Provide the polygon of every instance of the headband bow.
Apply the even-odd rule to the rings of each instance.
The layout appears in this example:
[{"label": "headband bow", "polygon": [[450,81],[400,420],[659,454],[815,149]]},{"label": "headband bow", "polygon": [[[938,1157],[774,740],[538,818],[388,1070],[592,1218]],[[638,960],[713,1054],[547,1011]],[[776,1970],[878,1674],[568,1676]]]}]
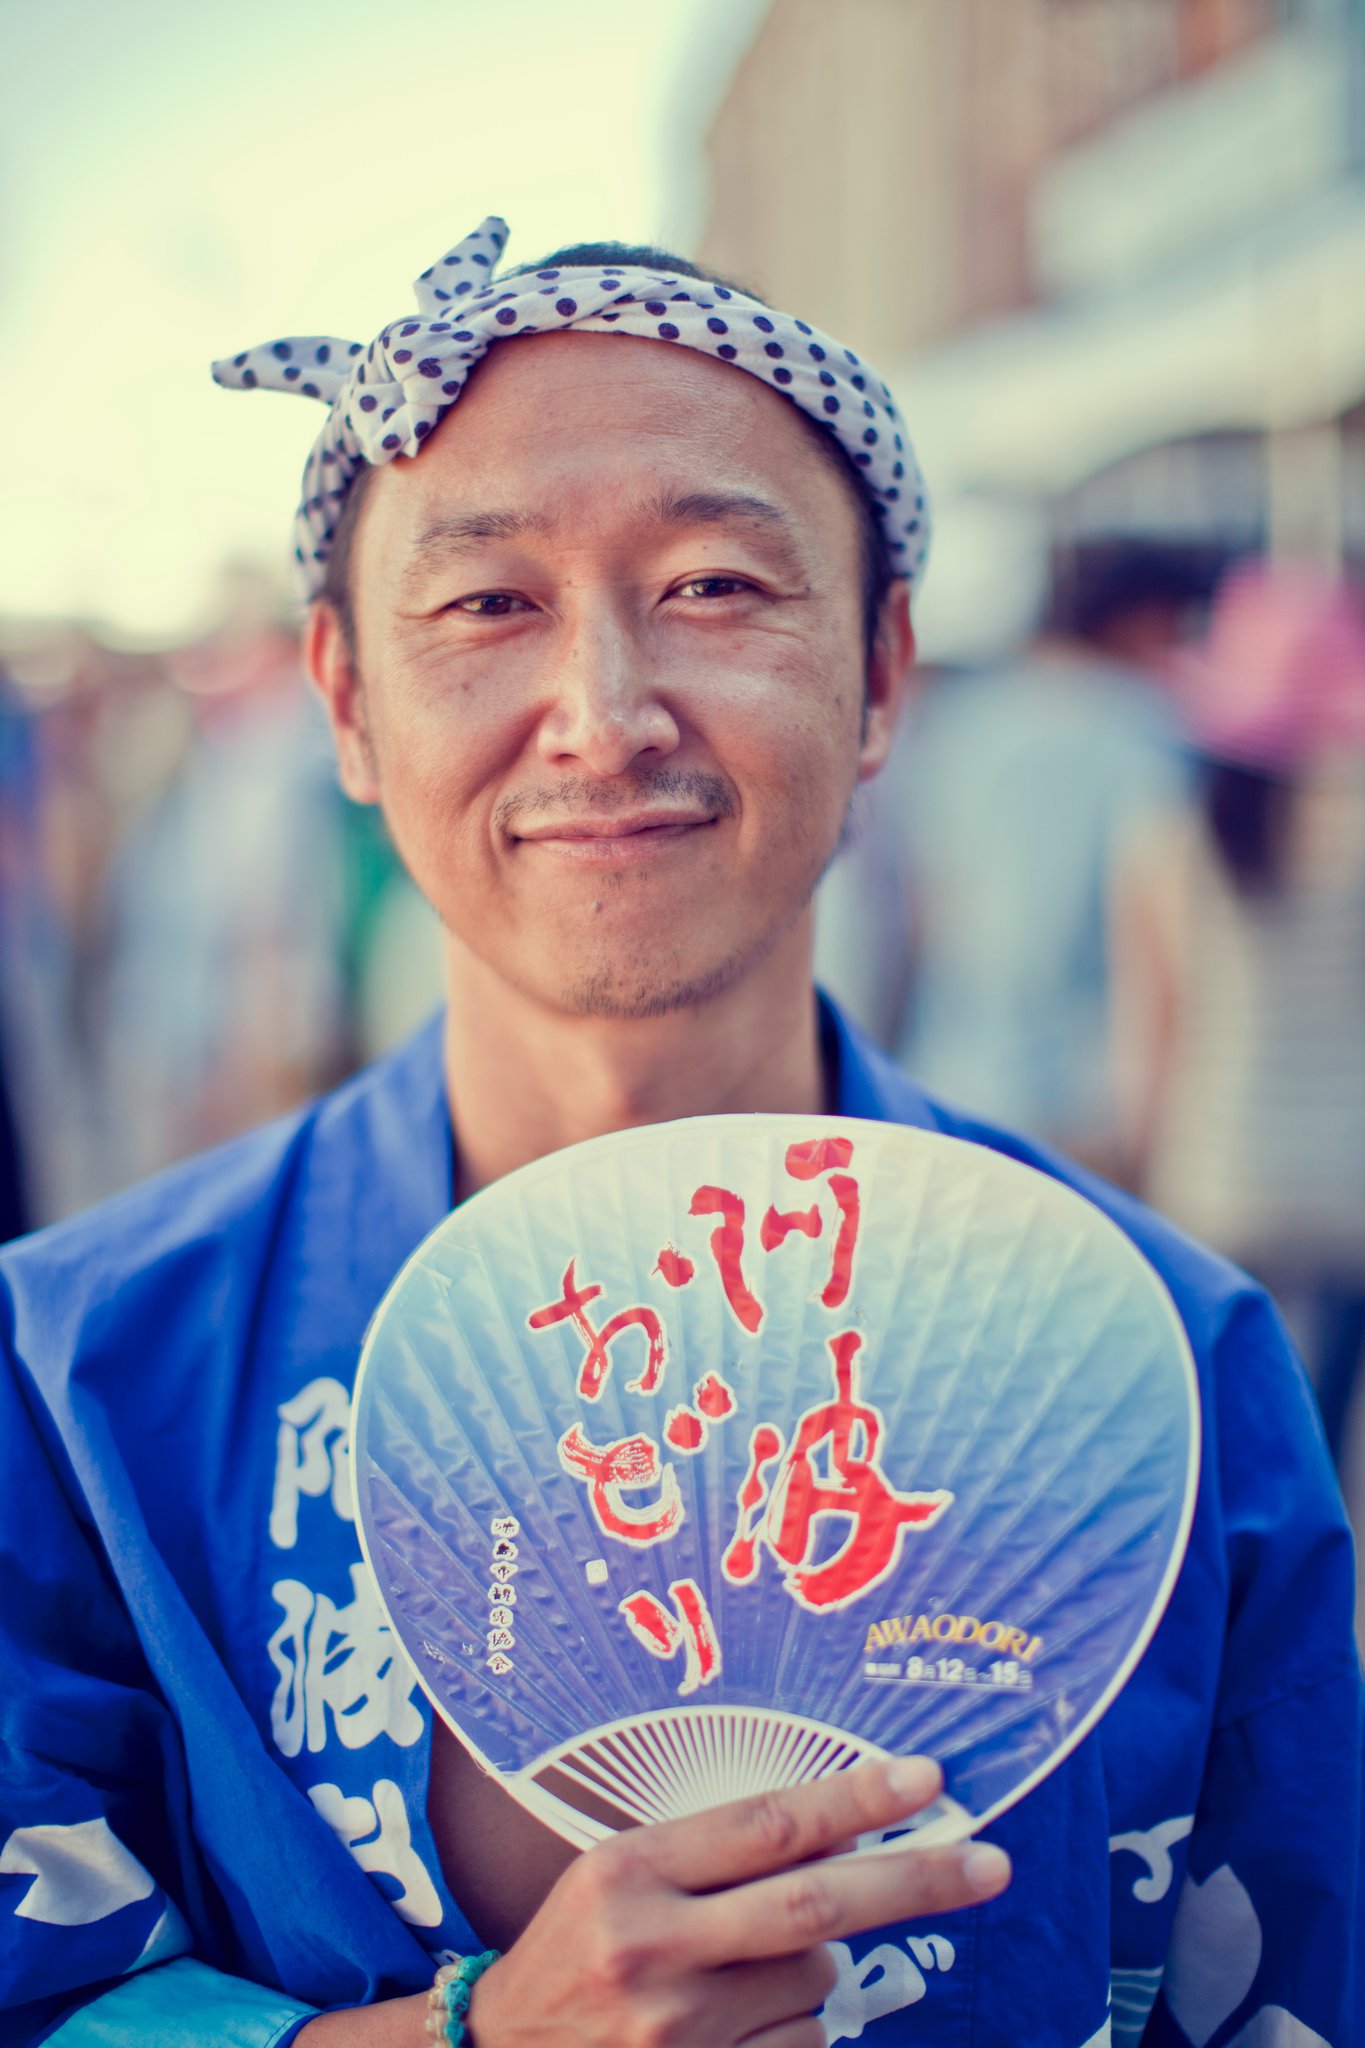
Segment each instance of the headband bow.
[{"label": "headband bow", "polygon": [[696,349],[759,378],[832,433],[855,465],[880,521],[895,572],[913,581],[922,570],[930,535],[925,487],[909,437],[888,387],[856,354],[804,322],[722,285],[620,265],[556,267],[499,280],[492,275],[507,238],[506,223],[492,215],[415,281],[418,313],[388,324],[368,346],[327,336],[283,338],[213,363],[214,379],[227,388],[291,391],[329,403],[329,414],[309,454],[295,526],[295,551],[302,594],[309,601],[319,593],[341,505],[361,467],[415,454],[458,397],[472,369],[496,341],[560,330],[628,334]]}]

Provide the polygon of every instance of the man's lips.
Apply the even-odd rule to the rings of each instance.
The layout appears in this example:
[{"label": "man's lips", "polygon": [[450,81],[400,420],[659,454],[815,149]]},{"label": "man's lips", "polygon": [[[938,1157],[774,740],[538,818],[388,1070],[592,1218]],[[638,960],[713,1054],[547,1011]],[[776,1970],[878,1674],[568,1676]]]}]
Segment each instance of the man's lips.
[{"label": "man's lips", "polygon": [[516,842],[593,845],[603,845],[658,835],[679,836],[691,830],[710,825],[717,821],[712,813],[652,810],[647,812],[600,814],[585,818],[538,820],[511,835]]}]

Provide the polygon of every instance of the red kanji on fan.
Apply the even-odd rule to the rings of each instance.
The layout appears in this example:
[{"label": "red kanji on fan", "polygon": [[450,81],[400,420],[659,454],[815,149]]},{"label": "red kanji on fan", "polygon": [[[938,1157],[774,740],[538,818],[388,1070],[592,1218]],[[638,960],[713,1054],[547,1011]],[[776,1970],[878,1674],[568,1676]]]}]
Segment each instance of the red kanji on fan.
[{"label": "red kanji on fan", "polygon": [[[603,1533],[630,1544],[649,1545],[667,1539],[682,1521],[684,1512],[676,1477],[671,1467],[662,1466],[659,1445],[642,1434],[600,1446],[591,1443],[577,1423],[561,1437],[557,1448],[562,1467],[587,1482],[594,1517]],[[656,1484],[661,1488],[656,1499],[646,1505],[628,1505],[621,1494]]]},{"label": "red kanji on fan", "polygon": [[[849,1293],[860,1220],[860,1195],[858,1179],[843,1170],[852,1162],[853,1144],[844,1136],[814,1138],[787,1148],[786,1171],[795,1179],[809,1181],[828,1174],[828,1184],[838,1206],[840,1222],[831,1261],[830,1274],[820,1298],[827,1309],[842,1306]],[[773,1207],[764,1219],[763,1234],[765,1249],[782,1241],[792,1228],[800,1228],[813,1237],[819,1232],[810,1228],[810,1213],[780,1216]]]},{"label": "red kanji on fan", "polygon": [[764,1251],[772,1251],[782,1244],[794,1230],[813,1239],[821,1236],[823,1224],[818,1206],[804,1211],[780,1212],[771,1204],[764,1216],[760,1231],[760,1242]]},{"label": "red kanji on fan", "polygon": [[721,1652],[714,1625],[704,1595],[694,1579],[674,1580],[668,1589],[676,1611],[676,1618],[654,1594],[641,1591],[623,1600],[619,1606],[633,1635],[651,1654],[662,1659],[673,1657],[681,1647],[684,1652],[684,1672],[677,1688],[679,1696],[687,1696],[713,1680],[721,1670]]},{"label": "red kanji on fan", "polygon": [[752,1579],[758,1568],[757,1533],[768,1492],[764,1469],[780,1457],[785,1443],[781,1432],[771,1424],[760,1424],[751,1432],[748,1469],[739,1494],[736,1530],[721,1562],[726,1577],[740,1584]]},{"label": "red kanji on fan", "polygon": [[532,1312],[527,1319],[528,1328],[538,1331],[568,1319],[583,1339],[586,1349],[578,1381],[579,1392],[587,1400],[599,1399],[610,1362],[610,1346],[626,1329],[638,1326],[647,1337],[647,1360],[639,1377],[626,1383],[630,1392],[651,1393],[658,1387],[666,1355],[664,1329],[656,1310],[642,1304],[618,1311],[598,1331],[586,1313],[587,1305],[602,1295],[601,1285],[578,1286],[575,1281],[575,1260],[571,1260],[564,1274],[560,1299]]},{"label": "red kanji on fan", "polygon": [[[750,1469],[740,1493],[737,1531],[722,1563],[726,1576],[740,1583],[752,1577],[758,1568],[757,1543],[761,1539],[786,1568],[786,1588],[801,1605],[816,1610],[842,1607],[857,1599],[887,1576],[896,1564],[907,1529],[930,1527],[954,1499],[950,1491],[899,1493],[880,1466],[881,1412],[857,1400],[855,1358],[862,1341],[859,1332],[847,1331],[829,1340],[835,1368],[836,1398],[806,1410],[784,1455],[781,1433],[771,1425],[760,1425],[751,1439]],[[822,1517],[836,1513],[851,1524],[841,1549],[817,1564]],[[817,1476],[813,1454],[826,1445],[832,1480]],[[764,1508],[765,1468],[781,1458]]]},{"label": "red kanji on fan", "polygon": [[693,1193],[689,1213],[694,1216],[717,1214],[723,1220],[711,1234],[710,1242],[727,1303],[744,1329],[752,1334],[758,1330],[763,1318],[763,1307],[745,1281],[742,1268],[744,1245],[745,1203],[732,1191],[704,1184]]}]

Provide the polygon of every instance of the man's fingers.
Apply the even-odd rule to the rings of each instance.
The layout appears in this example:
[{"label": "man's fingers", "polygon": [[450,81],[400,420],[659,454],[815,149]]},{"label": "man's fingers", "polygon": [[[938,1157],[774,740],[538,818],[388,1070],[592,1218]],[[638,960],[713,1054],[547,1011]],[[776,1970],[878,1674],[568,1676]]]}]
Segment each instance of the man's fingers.
[{"label": "man's fingers", "polygon": [[801,1863],[869,1830],[891,1827],[929,1804],[942,1788],[942,1772],[930,1758],[914,1757],[860,1765],[822,1780],[733,1802],[681,1821],[660,1824],[648,1831],[650,1861],[660,1877],[680,1890],[698,1892],[715,1891]]},{"label": "man's fingers", "polygon": [[743,2039],[819,2011],[837,1982],[837,1968],[831,1950],[821,1945],[802,1954],[725,1967],[714,1975],[718,2010],[725,2016],[726,2038]]},{"label": "man's fingers", "polygon": [[997,1895],[1007,1884],[1012,1870],[1006,1853],[990,1844],[971,1843],[940,1848],[908,1848],[815,1862],[755,1881],[719,1896],[697,1899],[689,1910],[690,1953],[718,1962],[795,1954],[819,1944],[906,1919],[960,1909]]}]

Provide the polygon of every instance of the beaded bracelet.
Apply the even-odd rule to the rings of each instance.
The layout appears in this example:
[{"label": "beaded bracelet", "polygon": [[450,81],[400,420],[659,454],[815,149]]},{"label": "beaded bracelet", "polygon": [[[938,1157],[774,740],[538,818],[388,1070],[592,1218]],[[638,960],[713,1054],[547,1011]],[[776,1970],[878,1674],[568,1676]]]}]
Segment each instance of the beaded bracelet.
[{"label": "beaded bracelet", "polygon": [[447,2048],[460,2048],[468,2041],[465,2022],[473,1986],[488,1968],[500,1958],[500,1951],[490,1949],[477,1956],[467,1956],[439,1968],[427,1999],[426,2034],[434,2040],[445,2043]]}]

